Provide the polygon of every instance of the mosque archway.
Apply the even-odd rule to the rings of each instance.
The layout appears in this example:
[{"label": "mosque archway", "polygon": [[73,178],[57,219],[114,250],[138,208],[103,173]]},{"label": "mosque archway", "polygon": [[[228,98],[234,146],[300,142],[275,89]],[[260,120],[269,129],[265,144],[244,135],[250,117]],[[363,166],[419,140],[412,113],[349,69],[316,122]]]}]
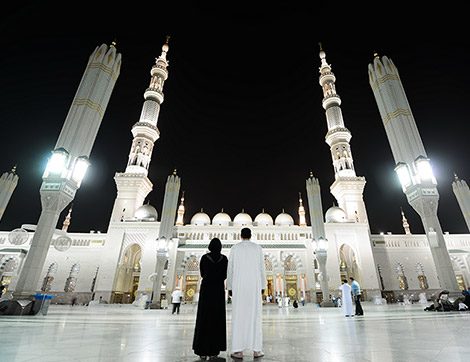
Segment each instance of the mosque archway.
[{"label": "mosque archway", "polygon": [[274,269],[277,267],[277,263],[273,255],[268,253],[264,255],[265,268],[267,283],[267,287],[264,293],[263,298],[270,296],[270,301],[271,303],[274,299],[275,294],[276,296],[276,284],[275,286],[276,281],[274,273]]},{"label": "mosque archway", "polygon": [[340,257],[340,280],[349,280],[349,277],[353,277],[355,279],[360,283],[360,272],[355,251],[351,246],[347,244],[342,244],[339,251]]},{"label": "mosque archway", "polygon": [[112,298],[112,303],[119,303],[126,304],[131,303],[135,300],[138,288],[140,277],[141,268],[142,248],[137,244],[133,244],[128,246],[122,255],[121,259],[118,266],[115,285]]},{"label": "mosque archway", "polygon": [[464,261],[463,258],[460,257],[456,255],[452,255],[451,258],[454,273],[460,290],[466,290],[468,285],[468,281],[467,279],[468,275],[468,271]]}]

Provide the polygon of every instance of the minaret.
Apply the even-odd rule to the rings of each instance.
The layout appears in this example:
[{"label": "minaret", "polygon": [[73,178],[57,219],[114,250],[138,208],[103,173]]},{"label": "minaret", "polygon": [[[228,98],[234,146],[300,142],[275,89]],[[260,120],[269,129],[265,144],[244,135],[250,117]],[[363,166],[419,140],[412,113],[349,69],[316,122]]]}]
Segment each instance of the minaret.
[{"label": "minaret", "polygon": [[403,229],[404,227],[405,234],[410,235],[411,235],[410,227],[408,222],[406,218],[402,208],[399,209],[401,209],[402,221]]},{"label": "minaret", "polygon": [[180,204],[177,211],[177,219],[175,225],[182,226],[184,225],[184,219],[183,221],[185,211],[184,202],[184,192],[183,190],[181,199]]},{"label": "minaret", "polygon": [[314,177],[311,171],[310,176],[306,181],[307,196],[310,218],[311,225],[312,229],[313,239],[317,240],[321,237],[326,238],[324,223],[323,212],[321,198],[320,187],[318,179]]},{"label": "minaret", "polygon": [[[452,184],[452,188],[464,217],[468,229],[470,232],[470,191],[468,186],[465,180],[460,180],[456,174],[454,174],[454,180]],[[0,217],[1,219],[1,212]]]},{"label": "minaret", "polygon": [[1,220],[6,208],[15,189],[17,185],[19,178],[16,172],[16,166],[14,166],[10,172],[4,172],[0,178],[0,220]]},{"label": "minaret", "polygon": [[[151,308],[160,308],[160,298],[164,266],[169,259],[169,265],[174,265],[176,257],[176,251],[178,246],[171,242],[170,242],[174,236],[173,231],[175,224],[175,219],[176,215],[178,198],[180,187],[180,179],[174,170],[173,174],[168,176],[165,190],[160,227],[159,229],[158,244],[163,240],[168,244],[164,245],[157,245],[157,258],[155,268],[156,277],[153,283],[153,297],[152,304],[155,305]],[[169,274],[169,285],[173,286],[174,273]]]},{"label": "minaret", "polygon": [[342,101],[336,91],[335,84],[336,78],[329,65],[326,60],[326,55],[320,45],[320,53],[321,65],[319,69],[320,75],[319,82],[323,90],[323,97],[322,105],[326,112],[328,131],[325,138],[326,142],[330,147],[335,175],[335,180],[329,189],[338,202],[338,204],[346,213],[348,219],[363,223],[368,223],[367,213],[363,199],[363,191],[366,183],[365,178],[356,176],[351,149],[349,143],[352,136],[349,130],[345,127],[340,106]]},{"label": "minaret", "polygon": [[299,226],[306,226],[305,210],[302,201],[301,194],[299,191],[299,206],[298,210],[299,216]]},{"label": "minaret", "polygon": [[164,98],[163,91],[164,83],[168,76],[167,68],[169,63],[166,58],[169,48],[168,43],[169,37],[167,37],[166,42],[162,47],[162,52],[151,69],[151,78],[149,87],[144,92],[144,102],[139,121],[135,123],[132,129],[133,139],[129,155],[126,169],[124,173],[116,173],[114,178],[117,186],[117,195],[111,217],[111,222],[118,222],[133,217],[135,211],[138,207],[142,206],[145,199],[154,186],[147,176],[155,141],[159,138],[159,132],[157,125],[160,108]]},{"label": "minaret", "polygon": [[383,123],[396,165],[395,169],[408,202],[419,215],[422,221],[426,233],[441,289],[445,289],[455,292],[459,290],[458,286],[437,213],[438,208],[439,194],[437,188],[437,182],[433,174],[430,160],[428,158],[409,104],[397,69],[392,60],[385,56],[381,58],[375,53],[373,63],[368,65],[369,80]]},{"label": "minaret", "polygon": [[68,231],[68,227],[70,226],[71,220],[71,214],[73,205],[72,203],[69,209],[68,213],[63,223],[62,230],[66,232]]},{"label": "minaret", "polygon": [[167,239],[173,238],[173,228],[175,224],[175,220],[177,208],[178,196],[180,188],[180,178],[177,174],[176,170],[174,170],[172,175],[168,176],[166,185],[164,199],[161,216],[161,222],[159,232],[159,238],[164,237]]}]

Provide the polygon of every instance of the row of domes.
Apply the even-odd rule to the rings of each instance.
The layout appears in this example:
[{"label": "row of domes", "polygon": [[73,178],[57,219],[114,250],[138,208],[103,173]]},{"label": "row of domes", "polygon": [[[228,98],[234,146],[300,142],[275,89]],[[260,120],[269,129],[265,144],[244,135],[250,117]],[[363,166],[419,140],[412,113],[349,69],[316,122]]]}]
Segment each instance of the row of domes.
[{"label": "row of domes", "polygon": [[[231,217],[226,212],[220,212],[215,215],[211,221],[210,216],[202,211],[195,214],[191,219],[191,225],[201,226],[206,225],[210,225],[229,226],[232,221]],[[268,213],[262,212],[255,217],[254,221],[259,226],[271,226],[275,225],[282,226],[289,226],[294,225],[294,221],[291,215],[283,212],[276,216],[275,221]],[[145,204],[138,208],[134,215],[135,219],[143,221],[157,221],[158,217],[158,212],[151,204]],[[346,222],[346,215],[343,209],[335,206],[329,208],[325,214],[325,221],[328,223],[335,223]],[[233,220],[233,225],[239,226],[253,225],[253,220],[250,215],[242,211],[241,213],[237,214]]]},{"label": "row of domes", "polygon": [[[268,214],[263,212],[257,215],[253,221],[252,217],[248,214],[244,212],[241,212],[234,217],[233,221],[233,225],[240,226],[252,225],[254,221],[260,226],[270,226],[274,225],[283,226],[287,226],[294,225],[294,220],[288,213],[283,212],[278,215],[275,220]],[[228,226],[232,221],[231,217],[226,212],[219,212],[213,217],[212,222],[207,214],[201,211],[195,214],[191,219],[191,225],[211,225]]]}]

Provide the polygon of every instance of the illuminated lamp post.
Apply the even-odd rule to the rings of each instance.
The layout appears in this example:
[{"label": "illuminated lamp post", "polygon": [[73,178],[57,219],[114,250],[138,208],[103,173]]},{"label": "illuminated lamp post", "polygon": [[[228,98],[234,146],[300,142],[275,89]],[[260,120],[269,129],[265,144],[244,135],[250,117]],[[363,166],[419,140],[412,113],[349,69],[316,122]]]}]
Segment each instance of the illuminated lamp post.
[{"label": "illuminated lamp post", "polygon": [[160,301],[161,293],[161,287],[163,279],[164,268],[169,256],[169,241],[164,237],[160,237],[157,242],[157,260],[155,272],[153,278],[153,293],[152,302],[150,306],[151,309],[161,309],[161,299]]},{"label": "illuminated lamp post", "polygon": [[452,264],[445,242],[441,226],[437,214],[438,203],[439,195],[436,187],[437,183],[433,173],[432,167],[429,159],[420,155],[410,165],[404,162],[400,162],[396,165],[395,170],[397,174],[403,190],[409,203],[419,215],[422,221],[436,269],[437,275],[441,288],[454,292],[458,291],[458,287]]},{"label": "illuminated lamp post", "polygon": [[64,148],[59,148],[53,151],[43,175],[43,181],[40,190],[42,209],[40,217],[22,270],[15,287],[14,298],[28,298],[36,292],[51,242],[61,211],[74,199],[76,192],[79,188],[89,165],[88,157],[83,156],[73,159]]},{"label": "illuminated lamp post", "polygon": [[320,273],[319,278],[321,288],[322,292],[322,301],[320,304],[321,307],[334,307],[334,303],[331,301],[329,291],[327,270],[326,267],[327,256],[328,246],[328,241],[321,236],[317,240],[312,240],[312,244],[316,258],[319,264]]}]

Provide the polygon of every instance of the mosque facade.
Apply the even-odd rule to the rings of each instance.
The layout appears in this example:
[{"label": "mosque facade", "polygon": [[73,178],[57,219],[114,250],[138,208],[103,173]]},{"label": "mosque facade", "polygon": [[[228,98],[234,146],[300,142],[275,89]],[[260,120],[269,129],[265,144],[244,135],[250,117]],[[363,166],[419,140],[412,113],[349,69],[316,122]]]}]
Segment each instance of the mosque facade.
[{"label": "mosque facade", "polygon": [[[268,287],[264,295],[283,295],[295,299],[303,298],[307,301],[321,301],[321,282],[327,279],[330,293],[338,295],[341,281],[351,276],[358,280],[364,291],[364,299],[393,299],[402,294],[426,293],[428,297],[441,287],[426,234],[412,234],[405,216],[402,211],[403,234],[371,234],[363,192],[366,182],[365,178],[356,174],[350,142],[352,136],[344,123],[341,108],[341,99],[336,90],[335,76],[323,50],[320,51],[319,83],[323,92],[322,106],[325,110],[328,129],[325,139],[330,148],[335,177],[330,189],[338,204],[323,212],[319,193],[309,192],[309,186],[316,183],[312,174],[307,181],[307,201],[311,220],[307,220],[303,198],[299,195],[298,215],[293,216],[283,212],[275,216],[263,212],[252,216],[242,211],[233,217],[222,211],[209,216],[203,210],[193,215],[185,215],[184,194],[179,193],[179,178],[176,171],[168,177],[164,204],[160,215],[152,205],[144,203],[153,186],[151,180],[147,177],[155,142],[161,136],[157,126],[159,111],[164,99],[163,88],[168,77],[167,42],[150,71],[151,81],[144,93],[144,103],[139,121],[132,128],[133,138],[125,171],[115,173],[117,193],[107,233],[94,232],[72,233],[67,231],[71,221],[71,209],[64,222],[62,230],[55,231],[37,290],[54,294],[56,303],[67,303],[73,294],[82,302],[100,298],[111,303],[131,303],[145,295],[151,297],[155,281],[161,282],[161,295],[168,296],[174,288],[182,288],[186,302],[197,302],[200,285],[199,261],[212,238],[218,237],[223,245],[222,253],[228,256],[232,245],[240,241],[240,231],[245,226],[252,230],[253,240],[263,246]],[[35,225],[24,225],[17,230],[0,232],[0,282],[13,291],[28,252],[34,232]],[[462,289],[470,286],[470,234],[445,234],[444,238],[458,285]],[[456,180],[453,186],[461,208],[468,206],[468,187],[464,180]],[[319,238],[327,240],[326,276],[321,271],[316,252]],[[163,259],[163,277],[158,280],[157,275]]]}]

